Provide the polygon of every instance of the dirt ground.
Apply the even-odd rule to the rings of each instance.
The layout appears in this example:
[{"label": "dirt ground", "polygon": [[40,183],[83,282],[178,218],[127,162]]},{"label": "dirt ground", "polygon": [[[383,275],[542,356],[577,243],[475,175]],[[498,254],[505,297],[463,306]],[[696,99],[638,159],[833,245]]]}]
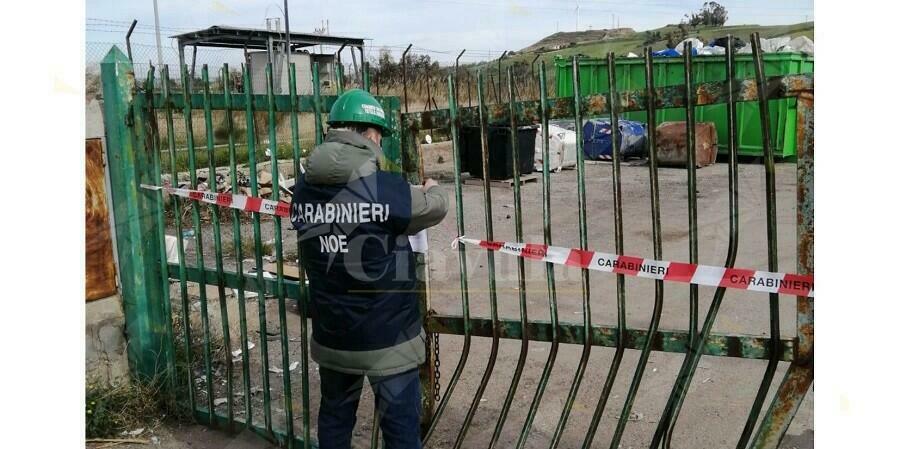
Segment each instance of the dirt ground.
[{"label": "dirt ground", "polygon": [[[735,447],[767,362],[720,357],[703,357],[681,413],[673,440],[674,448],[708,448]],[[436,177],[451,194],[450,215],[429,232],[431,307],[441,314],[461,314],[458,253],[449,246],[457,234],[449,145],[441,143],[424,148],[429,177]],[[720,163],[697,170],[698,186],[700,264],[722,265],[728,242],[727,165]],[[620,448],[647,447],[684,355],[652,353]],[[740,234],[736,267],[757,268],[766,267],[764,172],[759,161],[743,161],[739,168]],[[648,166],[624,162],[621,167],[625,254],[652,256]],[[660,168],[664,260],[688,261],[686,170],[680,168]],[[494,372],[463,447],[479,448],[487,446],[519,355],[519,341],[501,341]],[[528,448],[546,447],[557,423],[581,353],[580,345],[562,345],[546,392],[529,437]],[[587,164],[585,168],[589,248],[614,253],[611,164]],[[467,365],[429,447],[451,447],[486,366],[490,348],[490,338],[474,338]],[[615,350],[594,347],[560,447],[580,447]],[[728,291],[712,332],[769,335],[768,296],[752,292]],[[778,263],[783,272],[796,268],[796,166],[791,163],[779,163],[776,170],[777,184]],[[576,171],[566,170],[551,175],[552,241],[557,246],[578,247]],[[549,350],[549,343],[530,343],[524,372],[500,441],[500,447],[512,446],[520,431]],[[233,440],[221,432],[194,425],[157,429],[160,448],[270,447],[252,435],[242,435]],[[608,446],[640,352],[631,349],[626,352],[594,441],[596,448]],[[501,317],[519,318],[517,264],[512,256],[496,254],[498,310]],[[471,316],[489,317],[486,252],[473,247],[467,251]],[[560,321],[583,322],[579,270],[555,267]],[[627,277],[625,284],[628,327],[647,328],[654,296],[654,281]],[[250,350],[253,421],[262,423],[261,372],[258,301],[251,297],[246,303],[249,339],[257,346]],[[616,325],[615,276],[593,272],[590,277],[593,324]],[[542,243],[541,176],[522,186],[524,241]],[[526,264],[526,293],[529,319],[549,320],[548,293],[543,263]],[[495,186],[492,190],[494,240],[515,241],[513,189]],[[688,285],[666,284],[661,329],[685,329],[688,323]],[[813,392],[803,402],[781,447],[788,449],[813,448]],[[486,237],[481,186],[462,186],[466,236],[476,238]],[[373,405],[371,391],[365,388],[354,438],[354,447],[369,447]],[[463,337],[445,335],[440,338],[443,387],[457,364]],[[300,361],[300,321],[293,301],[288,301],[289,361]],[[284,428],[283,376],[270,372],[274,427]],[[795,298],[781,296],[781,333],[786,339],[795,335]],[[230,325],[232,350],[239,349],[238,305],[230,289],[225,296]],[[207,288],[212,335],[221,335],[220,298],[214,287]],[[299,368],[291,372],[295,432],[302,432]],[[310,363],[310,396],[313,436],[319,396],[317,365]],[[215,364],[213,398],[225,398],[224,364]],[[268,342],[270,367],[282,368],[279,339],[271,335]],[[266,320],[270,332],[278,330],[278,303],[266,300]],[[286,261],[295,257],[295,234],[283,223]],[[205,264],[213,267],[212,229],[204,224]],[[700,320],[704,318],[715,289],[700,286]],[[193,285],[190,300],[193,326],[199,326],[199,305]],[[234,390],[242,393],[241,365],[234,365]],[[263,223],[263,241],[272,238],[274,223],[268,218]],[[242,394],[233,401],[235,416],[244,420]],[[197,402],[206,404],[206,383],[198,380]],[[173,305],[179,310],[180,293],[177,283],[172,288]],[[231,223],[223,225],[222,240],[231,241]],[[241,224],[244,240],[252,238],[250,223]],[[782,362],[774,379],[777,385],[788,365]],[[234,257],[226,255],[226,269],[234,269]],[[224,414],[227,404],[220,404],[216,409]]]}]

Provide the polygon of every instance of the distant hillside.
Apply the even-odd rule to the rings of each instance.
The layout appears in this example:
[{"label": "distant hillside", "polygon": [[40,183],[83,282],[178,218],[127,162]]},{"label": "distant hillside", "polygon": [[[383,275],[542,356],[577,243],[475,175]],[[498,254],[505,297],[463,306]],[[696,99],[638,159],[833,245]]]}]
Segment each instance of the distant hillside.
[{"label": "distant hillside", "polygon": [[613,40],[619,40],[634,36],[635,32],[632,28],[619,28],[615,29],[591,30],[575,32],[558,32],[548,36],[529,46],[519,51],[522,52],[542,52],[561,49],[580,44],[601,42]]},{"label": "distant hillside", "polygon": [[[638,32],[628,28],[574,32],[563,32],[552,34],[517,52],[513,52],[503,60],[504,66],[510,63],[522,63],[529,64],[538,56],[536,64],[545,60],[549,70],[555,57],[569,57],[579,54],[589,57],[605,57],[608,52],[613,52],[617,55],[624,56],[630,52],[641,55],[648,35],[658,33],[663,39],[649,44],[654,51],[666,48],[666,34],[679,32],[678,25],[668,25],[656,29]],[[762,38],[769,38],[785,36],[805,36],[814,40],[814,22],[803,22],[798,24],[765,26],[757,25],[738,25],[719,27],[706,27],[688,28],[686,37],[696,37],[706,42],[718,37],[723,37],[730,33],[745,42],[749,42],[750,33],[759,32]],[[495,60],[473,64],[471,68],[479,67],[485,64],[497,65]]]}]

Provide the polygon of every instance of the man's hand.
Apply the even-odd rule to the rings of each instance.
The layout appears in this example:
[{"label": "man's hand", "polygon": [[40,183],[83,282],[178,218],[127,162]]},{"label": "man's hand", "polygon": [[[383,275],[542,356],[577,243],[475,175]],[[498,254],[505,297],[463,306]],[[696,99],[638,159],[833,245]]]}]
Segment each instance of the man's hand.
[{"label": "man's hand", "polygon": [[438,182],[430,178],[426,178],[425,182],[423,184],[423,189],[427,191],[430,188],[434,186],[439,186]]}]

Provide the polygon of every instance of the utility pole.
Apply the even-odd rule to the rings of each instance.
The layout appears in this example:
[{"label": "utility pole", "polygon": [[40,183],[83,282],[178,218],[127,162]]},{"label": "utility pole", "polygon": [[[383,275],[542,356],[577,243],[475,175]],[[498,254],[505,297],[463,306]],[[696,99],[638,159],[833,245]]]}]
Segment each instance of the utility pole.
[{"label": "utility pole", "polygon": [[575,30],[577,33],[578,29],[578,21],[579,5],[577,1],[576,0],[575,7]]},{"label": "utility pole", "polygon": [[289,21],[288,4],[288,0],[284,0],[284,6],[285,28],[285,33],[286,37],[285,41],[286,53],[286,63],[289,74],[291,61],[290,60],[291,48],[290,38]]},{"label": "utility pole", "polygon": [[[157,0],[153,0],[153,5],[155,20],[155,32],[157,52],[158,62],[158,66],[161,68],[163,65],[163,61],[161,49],[161,37],[160,30],[158,9]],[[180,74],[180,68],[179,71]]]}]

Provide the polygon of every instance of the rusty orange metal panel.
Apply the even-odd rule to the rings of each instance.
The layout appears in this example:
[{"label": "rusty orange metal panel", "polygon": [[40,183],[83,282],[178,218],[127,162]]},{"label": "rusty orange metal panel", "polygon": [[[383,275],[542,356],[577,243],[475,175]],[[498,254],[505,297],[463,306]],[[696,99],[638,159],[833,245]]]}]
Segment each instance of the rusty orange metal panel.
[{"label": "rusty orange metal panel", "polygon": [[103,149],[101,139],[86,139],[86,194],[85,223],[85,276],[86,300],[90,301],[110,296],[117,292],[115,265],[113,257],[112,241],[105,183],[105,168],[103,160]]},{"label": "rusty orange metal panel", "polygon": [[[660,165],[684,167],[687,160],[687,127],[685,121],[676,121],[661,123],[656,130],[657,157]],[[716,160],[717,150],[717,136],[714,122],[702,122],[695,125],[695,139],[696,163],[698,167],[714,164]]]}]

